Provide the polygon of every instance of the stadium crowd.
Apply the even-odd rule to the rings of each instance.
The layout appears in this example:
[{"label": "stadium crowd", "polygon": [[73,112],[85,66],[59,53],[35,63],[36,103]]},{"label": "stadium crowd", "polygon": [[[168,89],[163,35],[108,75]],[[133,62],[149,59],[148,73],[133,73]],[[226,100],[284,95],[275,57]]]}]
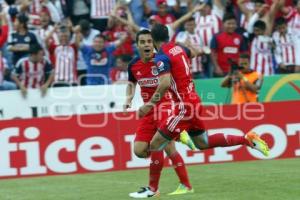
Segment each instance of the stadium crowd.
[{"label": "stadium crowd", "polygon": [[144,28],[149,28],[156,23],[164,24],[168,27],[171,40],[189,48],[195,57],[191,61],[191,70],[194,79],[217,77],[224,77],[235,70],[240,54],[249,54],[249,68],[265,76],[281,73],[296,73],[300,71],[300,1],[284,0],[118,0],[1,0],[0,5],[1,12],[0,59],[0,90],[20,89],[24,97],[28,88],[39,88],[45,93],[49,86],[96,85],[126,82],[128,78],[127,65],[132,58],[137,55],[135,40],[135,33]]}]

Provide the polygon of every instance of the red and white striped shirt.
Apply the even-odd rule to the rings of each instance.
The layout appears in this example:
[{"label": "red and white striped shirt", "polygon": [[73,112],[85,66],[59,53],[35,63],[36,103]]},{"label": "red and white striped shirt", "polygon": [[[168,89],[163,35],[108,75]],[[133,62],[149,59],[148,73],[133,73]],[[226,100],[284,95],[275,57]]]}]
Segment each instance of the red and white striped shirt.
[{"label": "red and white striped shirt", "polygon": [[285,33],[287,34],[282,35],[277,31],[273,33],[273,39],[276,45],[275,57],[278,64],[291,65],[295,65],[296,61],[295,48],[293,37],[293,35],[289,32]]},{"label": "red and white striped shirt", "polygon": [[254,38],[251,45],[251,54],[250,65],[251,69],[252,69],[266,76],[266,75],[270,75],[274,74],[273,70],[272,53],[271,48],[272,50],[272,38],[268,36],[261,35],[259,36]]},{"label": "red and white striped shirt", "polygon": [[[35,31],[36,35],[38,35],[42,41],[45,41],[46,38],[49,34],[54,28],[54,26],[50,25],[48,25],[47,28],[42,28]],[[57,33],[55,33],[57,32],[53,33],[51,38],[50,41],[51,43],[54,42],[54,44],[58,45],[59,43],[59,38]]]},{"label": "red and white striped shirt", "polygon": [[52,71],[52,67],[50,63],[44,57],[44,60],[40,62],[35,63],[30,60],[30,57],[26,57],[21,59],[20,59],[16,65],[16,67],[14,73],[19,76],[19,78],[22,84],[27,88],[40,88],[43,84],[45,80],[45,75],[51,72]]},{"label": "red and white striped shirt", "polygon": [[286,16],[285,17],[288,21],[288,27],[291,32],[294,35],[298,35],[299,37],[300,33],[300,13],[296,11],[298,10],[296,9],[291,7],[290,10],[289,14]]},{"label": "red and white striped shirt", "polygon": [[94,19],[104,18],[108,18],[109,15],[112,11],[116,3],[116,1],[114,0],[91,0],[91,18]]},{"label": "red and white striped shirt", "polygon": [[199,35],[203,42],[204,46],[210,46],[211,39],[213,38],[213,35],[221,31],[221,18],[214,14],[209,15],[205,16],[201,16],[199,12],[195,14],[196,28],[196,33]]},{"label": "red and white striped shirt", "polygon": [[49,52],[51,56],[53,64],[54,64],[54,72],[55,76],[54,78],[54,82],[73,83],[77,83],[77,53],[78,52],[77,48],[75,44],[67,45],[67,46],[51,44],[49,48]]},{"label": "red and white striped shirt", "polygon": [[[202,46],[203,48],[203,43],[199,35],[197,34],[191,34],[186,31],[181,31],[183,32],[179,32],[176,37],[176,42],[184,43],[187,39],[193,47],[194,48],[198,50],[200,50]],[[192,64],[191,66],[191,70],[193,73],[197,72],[201,72],[203,71],[201,59],[201,56],[198,56],[191,59]]]}]

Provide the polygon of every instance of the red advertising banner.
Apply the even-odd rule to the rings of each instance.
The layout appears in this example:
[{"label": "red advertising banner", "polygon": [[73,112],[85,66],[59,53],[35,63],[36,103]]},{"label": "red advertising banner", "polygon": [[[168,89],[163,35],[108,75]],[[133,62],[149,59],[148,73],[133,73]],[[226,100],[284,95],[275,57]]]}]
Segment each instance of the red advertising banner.
[{"label": "red advertising banner", "polygon": [[[79,115],[68,118],[48,118],[22,119],[6,121],[0,121],[0,178],[12,178],[32,176],[69,174],[121,170],[147,167],[150,160],[135,158],[132,149],[135,129],[138,121],[134,112],[127,115],[120,113],[109,113],[111,114],[87,115]],[[187,164],[202,164],[262,159],[294,158],[300,156],[300,120],[298,110],[300,106],[300,101],[292,101],[290,102],[283,102],[260,104],[248,104],[237,106],[210,106],[206,108],[204,117],[209,134],[219,133],[243,135],[250,130],[254,130],[270,143],[270,156],[266,158],[251,148],[242,146],[219,148],[203,151],[192,151],[180,144],[176,144],[178,149]]]}]

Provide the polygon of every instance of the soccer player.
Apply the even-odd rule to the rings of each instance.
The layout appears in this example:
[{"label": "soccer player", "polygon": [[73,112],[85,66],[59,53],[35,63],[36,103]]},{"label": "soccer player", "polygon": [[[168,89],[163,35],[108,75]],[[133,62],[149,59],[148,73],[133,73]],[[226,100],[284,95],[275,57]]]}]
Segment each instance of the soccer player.
[{"label": "soccer player", "polygon": [[[266,156],[270,153],[267,144],[258,135],[251,131],[244,136],[227,135],[220,133],[212,135],[208,135],[203,123],[199,116],[202,109],[201,101],[195,90],[194,84],[191,78],[189,62],[188,58],[184,49],[171,42],[168,42],[168,30],[164,25],[158,24],[152,28],[151,33],[155,46],[158,52],[156,55],[154,60],[156,64],[159,75],[159,84],[156,90],[146,103],[138,109],[138,115],[141,117],[148,116],[146,115],[154,109],[164,96],[167,91],[171,91],[175,106],[172,115],[165,120],[160,126],[152,139],[150,143],[150,151],[154,152],[160,150],[164,149],[167,144],[179,135],[182,130],[187,130],[197,148],[202,150],[203,149],[239,145],[244,145],[249,146],[259,151]],[[144,155],[140,152],[137,152],[141,155]]]},{"label": "soccer player", "polygon": [[[141,30],[136,37],[137,45],[140,57],[134,58],[129,65],[128,74],[130,83],[128,84],[126,93],[127,95],[127,99],[124,108],[125,110],[130,107],[135,91],[136,84],[139,84],[141,88],[141,95],[145,103],[146,103],[155,91],[158,84],[158,73],[157,68],[152,60],[154,57],[153,49],[154,50],[151,34],[149,30]],[[148,157],[149,155],[147,151],[149,144],[159,125],[161,120],[165,119],[171,109],[171,104],[169,96],[165,95],[155,109],[150,112],[144,117],[140,121],[136,134],[134,145],[134,152],[139,157]],[[130,193],[129,196],[136,198],[145,198],[159,195],[158,187],[160,176],[164,162],[164,158],[163,151],[151,152],[150,176],[149,179],[149,187],[143,187],[141,191]],[[191,186],[183,160],[179,153],[176,151],[174,142],[171,142],[166,146],[165,150],[172,162],[175,170],[180,180],[180,184],[177,190],[170,194],[181,194],[194,192]]]}]

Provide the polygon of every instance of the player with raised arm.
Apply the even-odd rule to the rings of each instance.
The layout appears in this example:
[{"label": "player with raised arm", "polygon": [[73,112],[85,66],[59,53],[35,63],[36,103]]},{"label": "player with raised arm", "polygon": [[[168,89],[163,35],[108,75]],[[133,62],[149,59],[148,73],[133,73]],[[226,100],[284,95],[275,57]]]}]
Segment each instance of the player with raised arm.
[{"label": "player with raised arm", "polygon": [[160,126],[153,138],[150,144],[150,151],[156,151],[164,149],[167,144],[179,135],[182,130],[187,130],[197,148],[201,150],[210,148],[231,146],[238,145],[247,145],[259,151],[266,156],[270,153],[267,144],[256,134],[252,131],[248,132],[245,136],[226,135],[222,133],[212,135],[208,135],[200,116],[202,108],[200,97],[196,93],[190,72],[189,60],[183,48],[171,42],[168,42],[168,30],[164,25],[158,24],[152,28],[151,33],[155,46],[158,52],[156,55],[154,60],[157,66],[159,77],[159,85],[149,101],[139,108],[138,113],[141,118],[153,110],[169,90],[172,94],[172,97],[175,103],[175,107],[171,116],[166,119]]},{"label": "player with raised arm", "polygon": [[[142,30],[137,33],[136,40],[139,53],[139,57],[134,58],[129,64],[128,71],[129,83],[126,91],[127,99],[125,105],[125,110],[130,107],[135,92],[136,84],[139,84],[141,88],[141,96],[146,104],[155,91],[158,84],[158,75],[157,68],[153,62],[154,54],[154,49],[151,34],[149,30]],[[167,118],[171,110],[172,103],[167,93],[157,105],[158,106],[140,120],[135,139],[134,146],[134,151],[137,156],[143,158],[149,156],[148,148],[151,140],[160,124],[160,122]],[[164,163],[164,158],[163,151],[151,152],[151,159],[149,179],[149,187],[142,187],[140,191],[128,194],[134,198],[145,198],[159,195],[158,187],[160,176]],[[176,150],[174,141],[166,146],[165,151],[170,159],[180,180],[180,184],[176,191],[169,194],[184,194],[193,192],[182,157],[180,155]],[[187,133],[184,135],[188,137]]]}]

